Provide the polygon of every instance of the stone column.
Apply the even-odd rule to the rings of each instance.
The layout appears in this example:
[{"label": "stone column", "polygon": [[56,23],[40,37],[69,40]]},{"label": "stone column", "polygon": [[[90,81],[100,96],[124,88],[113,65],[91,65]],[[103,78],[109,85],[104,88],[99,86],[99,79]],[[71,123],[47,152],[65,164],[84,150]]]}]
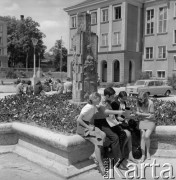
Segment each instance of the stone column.
[{"label": "stone column", "polygon": [[73,39],[74,44],[73,65],[72,70],[73,68],[73,101],[76,102],[84,102],[92,92],[96,92],[97,90],[97,71],[98,51],[98,38],[96,34],[91,32],[91,18],[90,14],[84,13],[77,15],[77,32],[74,36],[74,41]]}]

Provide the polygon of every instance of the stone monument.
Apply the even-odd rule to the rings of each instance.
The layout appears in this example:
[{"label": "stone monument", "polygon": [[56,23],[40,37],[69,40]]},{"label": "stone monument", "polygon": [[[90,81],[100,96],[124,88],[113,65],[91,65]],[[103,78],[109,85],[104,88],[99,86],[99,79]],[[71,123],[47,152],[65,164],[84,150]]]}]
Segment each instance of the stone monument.
[{"label": "stone monument", "polygon": [[82,13],[77,15],[77,31],[73,38],[73,45],[74,51],[72,64],[73,78],[73,95],[72,100],[75,102],[82,102],[86,101],[89,95],[93,92],[97,92],[97,83],[98,77],[97,72],[98,50],[98,36],[94,33],[91,32],[91,18],[90,14],[84,13]]}]

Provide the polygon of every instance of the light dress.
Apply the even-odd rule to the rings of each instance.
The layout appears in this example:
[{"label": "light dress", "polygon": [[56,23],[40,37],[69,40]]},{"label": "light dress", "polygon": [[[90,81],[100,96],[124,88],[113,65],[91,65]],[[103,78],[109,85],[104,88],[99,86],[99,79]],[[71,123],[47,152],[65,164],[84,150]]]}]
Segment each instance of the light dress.
[{"label": "light dress", "polygon": [[[155,119],[154,117],[149,118],[147,117],[141,117],[140,120],[139,125],[139,129],[145,129],[154,130],[155,126],[156,126]],[[152,110],[153,106],[153,102],[150,100],[149,101],[149,105],[147,107],[141,106],[143,107],[139,107],[139,112],[144,113],[150,113]]]}]

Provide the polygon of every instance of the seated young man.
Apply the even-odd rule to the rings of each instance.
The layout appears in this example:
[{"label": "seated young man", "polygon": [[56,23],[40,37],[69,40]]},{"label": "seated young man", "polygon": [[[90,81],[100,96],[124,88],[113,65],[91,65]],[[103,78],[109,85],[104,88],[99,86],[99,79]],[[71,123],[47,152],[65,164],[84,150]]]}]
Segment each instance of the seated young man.
[{"label": "seated young man", "polygon": [[[132,150],[132,136],[130,130],[130,126],[127,124],[129,123],[124,120],[127,119],[131,117],[129,112],[129,106],[127,111],[126,108],[127,110],[127,102],[126,104],[127,98],[127,93],[125,91],[121,91],[118,96],[116,96],[114,101],[112,103],[111,101],[111,106],[113,110],[123,110],[128,112],[126,117],[124,116],[116,116],[116,119],[121,123],[118,125],[111,128],[115,131],[114,132],[118,133],[120,127],[121,131],[125,132],[126,134],[126,138],[121,147],[122,149],[122,153],[124,153],[125,148],[124,150],[126,143],[128,146],[129,155],[128,159],[136,163],[137,163],[137,159],[136,161],[133,157]],[[118,128],[117,130],[117,126],[119,126]]]},{"label": "seated young man", "polygon": [[118,167],[124,170],[127,170],[127,168],[124,164],[123,162],[124,158],[123,159],[122,154],[120,148],[119,137],[116,132],[115,133],[112,129],[112,126],[114,126],[118,124],[117,120],[115,118],[114,114],[124,115],[126,114],[125,111],[116,110],[112,110],[110,103],[111,102],[115,99],[114,98],[115,92],[113,88],[109,87],[104,90],[104,96],[102,97],[100,105],[98,107],[99,112],[95,115],[94,120],[95,120],[94,122],[95,126],[96,126],[102,130],[106,135],[106,136],[109,140],[111,145],[113,156],[114,157],[116,162],[120,162],[116,164]]}]

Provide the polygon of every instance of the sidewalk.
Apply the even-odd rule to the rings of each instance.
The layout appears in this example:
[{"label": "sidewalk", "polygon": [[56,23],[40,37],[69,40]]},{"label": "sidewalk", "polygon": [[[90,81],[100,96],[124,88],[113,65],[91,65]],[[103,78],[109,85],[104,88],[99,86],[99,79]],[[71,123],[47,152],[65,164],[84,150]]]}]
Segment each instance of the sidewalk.
[{"label": "sidewalk", "polygon": [[[131,179],[135,180],[140,179],[153,180],[157,178],[153,178],[157,176],[159,177],[156,179],[163,180],[165,176],[166,177],[168,176],[167,180],[168,178],[169,180],[173,179],[169,177],[172,176],[172,175],[176,177],[176,156],[174,159],[168,158],[154,158],[154,156],[151,160],[147,160],[143,163],[139,163],[136,167],[132,165],[130,167],[129,165],[129,170],[132,172],[128,174],[127,171],[121,171],[123,175],[127,174],[126,175],[126,177],[121,177],[123,176],[121,174],[120,176],[120,171],[115,171],[114,172],[114,176],[113,173],[108,177],[112,179],[113,179],[113,177],[117,180],[125,179],[129,179],[129,178],[125,178],[127,177],[133,177],[135,178],[131,178]],[[71,179],[72,180],[90,180],[88,179],[95,180],[101,180],[105,179],[101,175],[97,170],[92,170],[92,171],[85,173]],[[140,178],[136,178],[134,173],[136,172],[138,171],[138,177]],[[149,166],[155,163],[156,167],[154,168],[154,166],[152,171],[152,167]],[[169,169],[172,169],[170,171],[170,176],[169,174]],[[144,166],[148,166],[149,167],[144,168]],[[164,171],[166,171],[166,172],[163,176]],[[155,171],[154,169],[156,169],[157,170]],[[160,164],[160,167],[157,167],[159,166]],[[135,167],[136,169],[136,170],[134,169]],[[158,166],[156,165],[158,164]],[[169,167],[170,164],[170,168]],[[154,173],[156,172],[156,174]],[[105,178],[107,179],[109,178]]]},{"label": "sidewalk", "polygon": [[62,180],[59,177],[51,172],[48,171],[48,170],[41,167],[36,164],[35,164],[16,154],[12,153],[8,153],[6,154],[0,154],[0,179],[3,180],[44,180]]},{"label": "sidewalk", "polygon": [[[22,157],[16,154],[12,153],[8,153],[6,154],[0,154],[0,179],[5,180],[12,180],[10,179],[17,180],[61,180],[64,179],[55,174],[41,167],[34,163],[29,161]],[[131,178],[135,180],[139,179],[154,180],[154,176],[159,176],[158,180],[163,180],[165,176],[169,176],[169,166],[167,165],[170,165],[170,171],[171,175],[170,176],[172,175],[176,177],[176,158],[174,159],[169,159],[171,158],[166,159],[162,158],[152,158],[150,161],[148,160],[141,164],[137,164],[136,169],[137,170],[138,168],[138,174],[139,178],[133,178]],[[98,171],[98,170],[95,169],[77,176],[70,179],[71,180],[102,180],[104,179]],[[117,180],[126,179],[121,177],[114,170],[114,176],[112,173],[109,178],[109,179],[115,177],[113,178]],[[161,167],[157,167],[153,168],[156,169],[156,175],[154,169],[153,174],[152,176],[152,167],[148,167],[144,168],[144,164],[146,166],[148,166],[153,163],[159,166]],[[132,171],[128,175],[126,171],[127,177],[132,176],[134,177],[134,167],[136,166],[131,165],[128,169]],[[162,172],[167,171],[164,175],[163,177],[162,173]],[[125,174],[125,171],[122,171],[123,174]],[[172,178],[166,178],[170,180]],[[155,163],[154,162],[155,159]]]}]

